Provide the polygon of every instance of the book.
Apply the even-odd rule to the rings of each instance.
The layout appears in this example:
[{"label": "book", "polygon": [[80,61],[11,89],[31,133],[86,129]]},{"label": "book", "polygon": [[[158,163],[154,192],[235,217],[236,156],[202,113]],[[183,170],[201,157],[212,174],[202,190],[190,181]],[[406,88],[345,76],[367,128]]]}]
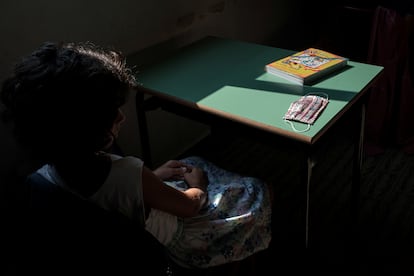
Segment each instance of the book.
[{"label": "book", "polygon": [[308,49],[301,51],[280,59],[273,61],[265,66],[266,72],[283,78],[289,81],[302,85],[304,85],[312,83],[347,65],[348,59],[344,57],[322,50],[314,48],[308,48]]}]

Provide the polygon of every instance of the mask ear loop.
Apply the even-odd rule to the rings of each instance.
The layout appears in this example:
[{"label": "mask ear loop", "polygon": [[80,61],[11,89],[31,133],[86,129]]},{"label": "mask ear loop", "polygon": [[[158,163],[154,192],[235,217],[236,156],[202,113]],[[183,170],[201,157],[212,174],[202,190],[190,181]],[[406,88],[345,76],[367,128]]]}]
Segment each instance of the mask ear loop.
[{"label": "mask ear loop", "polygon": [[313,92],[311,92],[304,95],[305,96],[313,95],[318,96],[325,96],[323,97],[327,100],[329,100],[329,95],[327,93],[321,92],[315,92],[317,93]]},{"label": "mask ear loop", "polygon": [[310,124],[307,124],[307,128],[302,130],[295,129],[297,128],[294,125],[294,123],[288,120],[284,119],[285,123],[289,123],[291,126],[291,127],[294,131],[299,133],[308,131],[310,128]]}]

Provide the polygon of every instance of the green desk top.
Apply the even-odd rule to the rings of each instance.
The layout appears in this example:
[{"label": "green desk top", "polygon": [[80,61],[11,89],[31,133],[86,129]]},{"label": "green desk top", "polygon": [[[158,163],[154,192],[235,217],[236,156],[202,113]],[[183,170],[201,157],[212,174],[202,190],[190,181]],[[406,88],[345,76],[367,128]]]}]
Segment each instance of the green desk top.
[{"label": "green desk top", "polygon": [[[219,115],[307,143],[313,144],[329,126],[346,110],[359,99],[369,85],[382,71],[384,67],[349,61],[346,68],[310,86],[301,86],[269,74],[264,71],[265,64],[293,53],[293,51],[250,43],[226,39],[209,37],[184,48],[180,51],[160,62],[139,69],[137,79],[145,89],[147,93],[189,106]],[[326,108],[308,131],[300,133],[295,132],[282,118],[291,103],[303,95],[315,92],[322,92],[329,95],[329,103]],[[299,123],[294,123],[297,129],[304,129],[307,125]]]}]

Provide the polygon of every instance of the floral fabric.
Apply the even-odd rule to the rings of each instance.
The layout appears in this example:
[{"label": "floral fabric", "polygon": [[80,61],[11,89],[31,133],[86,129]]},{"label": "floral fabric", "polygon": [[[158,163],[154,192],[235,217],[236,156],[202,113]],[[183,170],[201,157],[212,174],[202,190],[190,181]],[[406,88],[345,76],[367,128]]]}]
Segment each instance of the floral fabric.
[{"label": "floral fabric", "polygon": [[[203,168],[209,178],[208,193],[209,201],[198,217],[178,220],[178,229],[172,241],[167,246],[172,258],[183,266],[203,268],[240,260],[268,247],[271,239],[271,206],[269,190],[264,182],[256,178],[244,176],[224,170],[199,157],[192,157],[181,160],[186,163]],[[167,182],[167,184],[183,189],[184,181]]]}]

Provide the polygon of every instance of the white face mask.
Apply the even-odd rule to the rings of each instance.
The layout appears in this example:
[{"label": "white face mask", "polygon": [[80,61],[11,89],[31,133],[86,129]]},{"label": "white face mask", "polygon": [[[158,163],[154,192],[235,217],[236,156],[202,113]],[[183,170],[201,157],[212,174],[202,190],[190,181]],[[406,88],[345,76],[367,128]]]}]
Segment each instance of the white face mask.
[{"label": "white face mask", "polygon": [[[304,132],[310,129],[310,126],[313,124],[320,114],[325,108],[329,101],[327,94],[323,93],[311,93],[303,96],[299,99],[291,103],[288,110],[285,114],[283,118],[285,122],[289,123],[294,131],[299,132]],[[297,130],[292,122],[293,121],[301,122],[307,124],[307,128],[303,130]]]}]

